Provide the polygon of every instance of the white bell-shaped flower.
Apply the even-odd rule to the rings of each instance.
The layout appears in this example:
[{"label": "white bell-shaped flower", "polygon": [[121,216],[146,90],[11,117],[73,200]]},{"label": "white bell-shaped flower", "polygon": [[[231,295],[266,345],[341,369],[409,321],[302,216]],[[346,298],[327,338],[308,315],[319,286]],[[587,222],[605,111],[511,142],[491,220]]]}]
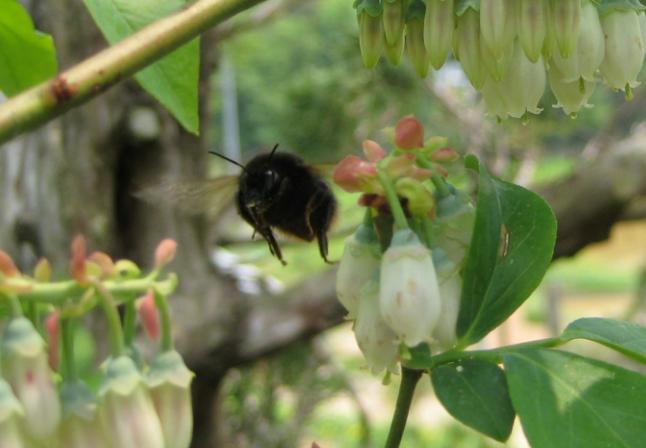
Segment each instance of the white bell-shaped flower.
[{"label": "white bell-shaped flower", "polygon": [[636,80],[642,66],[645,50],[639,18],[635,10],[614,10],[601,17],[601,23],[605,37],[605,56],[600,66],[600,71],[606,83],[614,89],[626,90],[626,86],[633,87],[639,84]]},{"label": "white bell-shaped flower", "polygon": [[433,260],[437,270],[442,307],[441,318],[434,330],[432,334],[435,351],[444,351],[453,347],[457,343],[456,330],[457,322],[460,306],[462,287],[462,278],[460,274],[459,266],[448,258],[440,248],[433,249]]},{"label": "white bell-shaped flower", "polygon": [[390,246],[384,254],[381,265],[380,282],[380,307],[383,319],[407,346],[414,346],[422,342],[428,341],[432,332],[440,318],[441,306],[438,284],[431,256],[430,250],[422,244],[416,234],[409,229],[402,229],[395,232]]},{"label": "white bell-shaped flower", "polygon": [[555,107],[563,108],[564,112],[569,115],[576,114],[580,109],[586,105],[588,100],[593,93],[596,83],[582,79],[572,82],[566,82],[562,80],[562,76],[556,67],[554,66],[549,69],[549,79],[550,87],[558,102]]},{"label": "white bell-shaped flower", "polygon": [[597,9],[590,1],[584,0],[581,11],[581,19],[577,45],[567,58],[562,57],[560,52],[555,52],[552,56],[551,63],[557,67],[562,76],[563,82],[573,82],[582,78],[588,81],[594,81],[594,75],[604,59],[605,49],[604,36]]},{"label": "white bell-shaped flower", "polygon": [[367,225],[361,224],[354,234],[346,239],[343,254],[340,261],[336,279],[336,290],[338,299],[348,312],[347,318],[352,319],[356,317],[359,304],[360,291],[369,279],[373,277],[380,267],[380,248],[373,229]]},{"label": "white bell-shaped flower", "polygon": [[358,346],[363,354],[371,371],[376,374],[380,373],[385,369],[393,373],[397,373],[398,348],[399,344],[395,334],[382,318],[379,306],[379,282],[376,275],[365,284],[361,291],[357,317],[353,328]]},{"label": "white bell-shaped flower", "polygon": [[25,428],[29,437],[41,441],[51,436],[58,426],[61,416],[61,407],[58,395],[53,379],[53,373],[49,368],[44,341],[30,321],[24,317],[17,317],[10,320],[5,329],[2,342],[3,376],[11,386],[16,397],[22,405],[25,415]]}]

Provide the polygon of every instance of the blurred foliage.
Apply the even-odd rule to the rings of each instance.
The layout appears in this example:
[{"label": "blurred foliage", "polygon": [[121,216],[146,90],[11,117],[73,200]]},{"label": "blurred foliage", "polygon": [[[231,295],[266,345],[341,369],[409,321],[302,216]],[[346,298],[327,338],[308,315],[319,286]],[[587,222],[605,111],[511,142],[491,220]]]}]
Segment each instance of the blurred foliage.
[{"label": "blurred foliage", "polygon": [[362,446],[369,446],[370,436],[366,416],[356,399],[345,370],[334,364],[326,354],[313,342],[300,344],[275,356],[256,363],[252,369],[237,369],[230,372],[224,382],[222,390],[222,417],[225,423],[223,436],[225,446],[281,448],[296,447],[308,426],[312,414],[322,402],[341,393],[349,394],[350,398],[355,401],[358,417],[354,422],[345,422],[353,425],[351,440],[356,440]]}]

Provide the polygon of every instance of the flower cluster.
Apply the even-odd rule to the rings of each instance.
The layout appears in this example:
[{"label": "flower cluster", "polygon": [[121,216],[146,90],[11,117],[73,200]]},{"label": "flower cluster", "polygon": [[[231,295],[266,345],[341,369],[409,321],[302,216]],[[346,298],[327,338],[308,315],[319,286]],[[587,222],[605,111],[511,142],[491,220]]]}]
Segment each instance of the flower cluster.
[{"label": "flower cluster", "polygon": [[600,2],[596,0],[481,0],[477,2],[463,2],[451,0],[356,0],[355,5],[359,24],[361,53],[366,67],[375,67],[382,53],[390,63],[398,66],[405,46],[412,65],[420,76],[426,77],[430,66],[439,70],[452,50],[472,85],[481,92],[489,113],[502,119],[540,113],[539,102],[548,83],[558,102],[556,106],[562,108],[566,114],[573,116],[586,105],[597,83],[601,81],[611,88],[625,91],[627,98],[631,98],[631,88],[635,86],[646,52],[646,16],[640,3],[633,1]]},{"label": "flower cluster", "polygon": [[378,143],[368,140],[362,144],[366,160],[348,155],[335,167],[334,180],[345,191],[362,193],[358,203],[367,208],[364,221],[346,242],[337,274],[337,293],[339,300],[348,311],[348,318],[354,320],[355,336],[371,370],[376,373],[385,370],[395,373],[402,349],[426,343],[433,349],[445,350],[455,345],[457,320],[462,286],[461,271],[473,228],[474,210],[467,196],[446,181],[447,173],[444,165],[457,159],[457,153],[446,145],[445,138],[434,138],[424,141],[422,125],[413,117],[405,117],[398,122],[395,129],[395,149],[388,154]]},{"label": "flower cluster", "polygon": [[[176,242],[164,239],[157,247],[153,271],[144,276],[136,264],[129,260],[114,261],[105,253],[95,252],[87,257],[85,240],[78,236],[72,243],[69,280],[51,281],[52,270],[47,259],[40,260],[31,276],[20,272],[7,254],[0,250],[0,305],[6,305],[11,310],[2,334],[0,348],[0,446],[13,448],[51,446],[71,448],[99,447],[146,448],[187,448],[190,443],[192,428],[190,385],[193,376],[178,353],[173,350],[167,296],[176,288],[177,280],[173,273],[159,280],[163,268],[175,258]],[[82,323],[83,316],[99,305],[107,317],[112,354],[102,365],[103,376],[99,391],[93,391],[85,382],[75,366],[75,328]],[[133,344],[137,321],[141,323],[147,334],[159,347],[157,355],[147,364]],[[116,307],[124,304],[125,316],[122,323]]]}]

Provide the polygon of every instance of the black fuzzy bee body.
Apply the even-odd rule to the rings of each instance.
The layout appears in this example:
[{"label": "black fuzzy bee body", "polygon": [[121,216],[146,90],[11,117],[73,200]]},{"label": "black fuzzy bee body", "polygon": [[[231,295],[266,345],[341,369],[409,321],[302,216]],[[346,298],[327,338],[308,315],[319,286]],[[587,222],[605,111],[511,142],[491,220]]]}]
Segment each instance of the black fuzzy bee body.
[{"label": "black fuzzy bee body", "polygon": [[330,187],[316,171],[297,156],[287,153],[277,153],[273,152],[256,156],[246,164],[239,178],[236,202],[239,213],[268,243],[271,253],[285,265],[280,247],[271,228],[275,228],[306,241],[317,239],[321,256],[327,263],[328,245],[327,234],[336,211],[336,201]]}]

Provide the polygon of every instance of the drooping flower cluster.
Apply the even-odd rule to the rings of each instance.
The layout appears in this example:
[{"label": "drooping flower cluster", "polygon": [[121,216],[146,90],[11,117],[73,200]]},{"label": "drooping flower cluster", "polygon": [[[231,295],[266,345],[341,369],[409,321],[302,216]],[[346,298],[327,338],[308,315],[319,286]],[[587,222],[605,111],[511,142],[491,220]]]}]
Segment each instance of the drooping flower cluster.
[{"label": "drooping flower cluster", "polygon": [[[11,316],[5,323],[0,345],[0,446],[10,448],[53,446],[72,448],[96,447],[101,448],[187,448],[190,443],[192,428],[190,385],[193,376],[172,346],[170,323],[166,299],[178,283],[174,274],[158,280],[163,268],[174,259],[177,244],[171,240],[162,241],[155,252],[154,271],[144,276],[136,264],[128,260],[114,261],[107,255],[98,251],[86,257],[85,240],[78,236],[71,245],[70,280],[50,281],[52,269],[46,259],[40,260],[31,277],[21,273],[7,254],[0,250],[0,304],[11,308]],[[107,316],[112,354],[103,364],[103,381],[97,394],[93,392],[76,369],[74,351],[75,328],[82,323],[82,316],[99,304]],[[153,342],[161,339],[159,352],[149,365],[138,355],[133,343],[137,319]],[[125,317],[122,324],[116,309],[117,304],[125,304]],[[41,335],[38,328],[43,328],[47,341]]]},{"label": "drooping flower cluster", "polygon": [[467,196],[447,182],[445,164],[457,159],[457,152],[445,146],[444,138],[432,138],[424,142],[422,125],[413,117],[405,117],[397,123],[395,130],[395,149],[389,154],[376,142],[368,140],[362,145],[366,160],[350,155],[339,162],[334,171],[334,181],[346,191],[362,193],[358,203],[367,208],[364,221],[347,240],[337,273],[337,293],[339,300],[348,311],[347,318],[353,320],[355,336],[371,370],[376,373],[385,370],[395,373],[402,348],[427,343],[434,350],[446,350],[456,343],[456,327],[462,285],[461,270],[473,227],[474,210]]},{"label": "drooping flower cluster", "polygon": [[361,53],[366,67],[374,67],[383,53],[390,64],[399,65],[405,47],[412,65],[420,76],[426,77],[430,68],[439,69],[446,61],[450,52],[460,63],[471,84],[481,92],[489,113],[502,119],[540,113],[539,103],[548,83],[557,101],[556,106],[562,108],[566,114],[573,116],[586,105],[597,83],[602,82],[611,88],[625,91],[627,98],[631,98],[631,88],[636,86],[646,51],[646,16],[642,5],[635,1],[601,2],[597,0],[481,0],[474,2],[450,0],[355,0],[355,6],[359,24]]}]

